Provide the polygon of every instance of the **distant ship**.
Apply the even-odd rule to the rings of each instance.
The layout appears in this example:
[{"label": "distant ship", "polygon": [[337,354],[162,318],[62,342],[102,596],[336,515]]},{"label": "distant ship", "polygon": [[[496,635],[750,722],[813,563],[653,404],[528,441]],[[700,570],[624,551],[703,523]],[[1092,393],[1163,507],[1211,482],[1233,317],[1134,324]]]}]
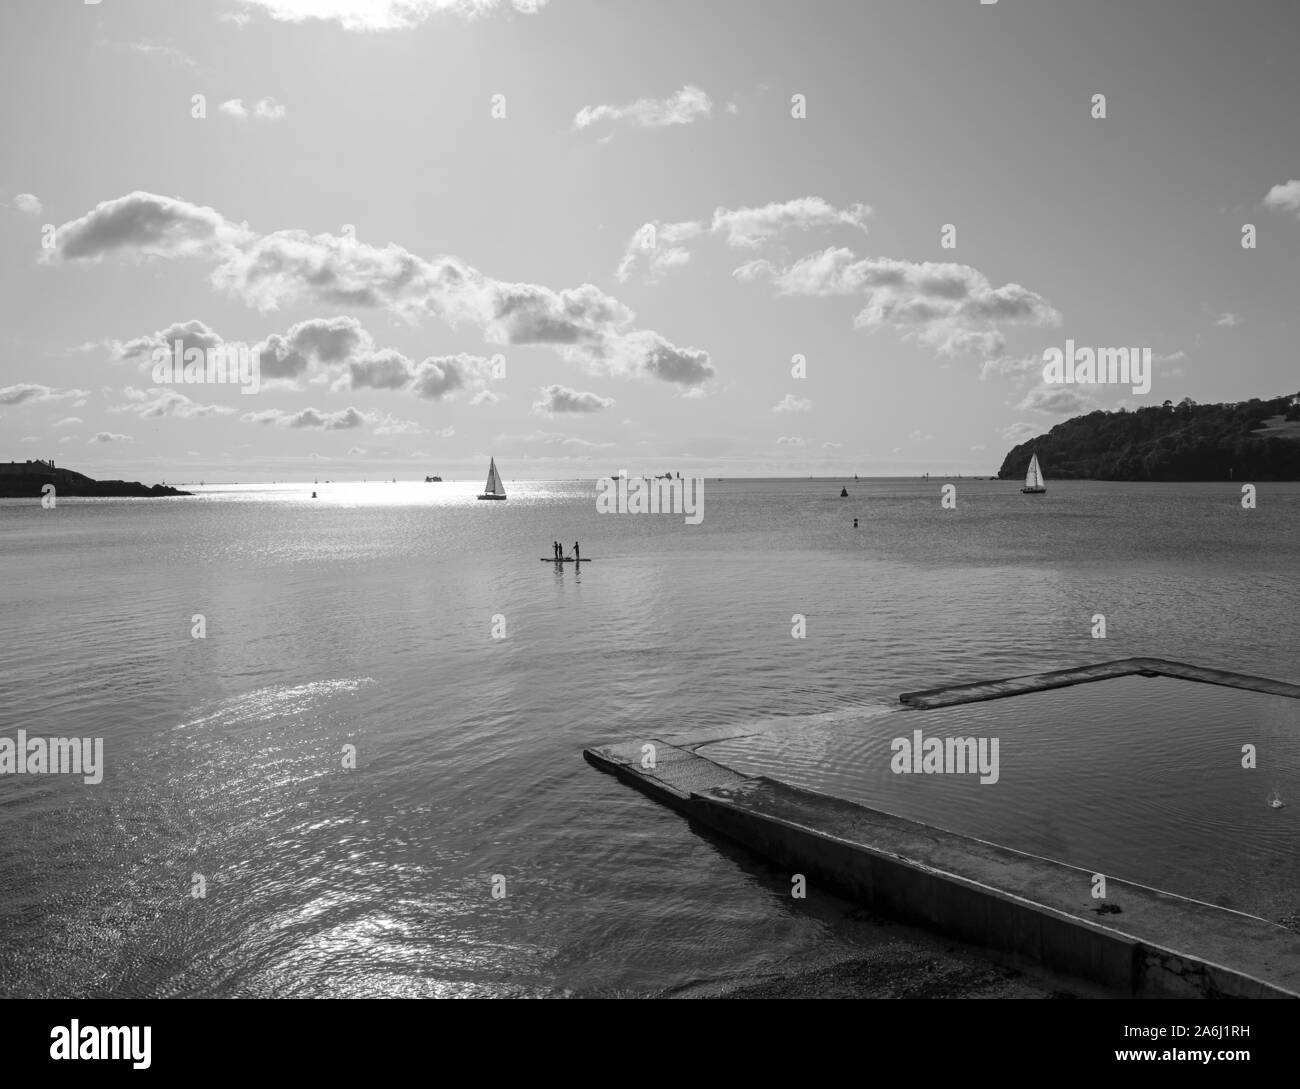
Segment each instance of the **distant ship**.
[{"label": "distant ship", "polygon": [[476,497],[480,500],[505,500],[507,497],[493,457],[492,457],[484,492]]},{"label": "distant ship", "polygon": [[428,474],[425,478],[425,482],[442,482],[442,476],[428,476]]},{"label": "distant ship", "polygon": [[1027,473],[1025,486],[1021,489],[1023,494],[1045,494],[1046,488],[1036,452],[1034,452]]}]

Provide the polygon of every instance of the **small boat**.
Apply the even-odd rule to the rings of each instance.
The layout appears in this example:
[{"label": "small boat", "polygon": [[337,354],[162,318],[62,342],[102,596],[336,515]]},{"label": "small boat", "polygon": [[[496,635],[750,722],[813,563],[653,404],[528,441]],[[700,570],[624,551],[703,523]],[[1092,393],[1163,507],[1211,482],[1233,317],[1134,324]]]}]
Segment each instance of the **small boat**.
[{"label": "small boat", "polygon": [[842,498],[848,497],[847,487],[842,487],[840,495],[841,499]]},{"label": "small boat", "polygon": [[492,458],[484,492],[476,497],[480,500],[505,500],[507,497],[496,466],[494,458]]},{"label": "small boat", "polygon": [[441,476],[434,475],[432,476],[426,475],[425,482],[442,482]]},{"label": "small boat", "polygon": [[1035,450],[1031,459],[1026,476],[1026,485],[1020,490],[1025,494],[1045,494],[1046,490],[1043,477]]}]

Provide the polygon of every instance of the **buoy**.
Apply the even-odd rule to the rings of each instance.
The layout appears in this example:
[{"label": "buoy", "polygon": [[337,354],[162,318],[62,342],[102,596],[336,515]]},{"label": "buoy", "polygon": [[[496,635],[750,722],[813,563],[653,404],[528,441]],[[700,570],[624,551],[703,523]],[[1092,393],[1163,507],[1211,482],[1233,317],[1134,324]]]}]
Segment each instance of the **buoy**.
[{"label": "buoy", "polygon": [[841,498],[848,497],[848,493],[846,487],[842,487],[841,494]]},{"label": "buoy", "polygon": [[859,520],[855,517],[853,521],[853,524],[854,528],[858,528]]},{"label": "buoy", "polygon": [[314,490],[311,497],[313,498],[317,498],[317,494]]}]

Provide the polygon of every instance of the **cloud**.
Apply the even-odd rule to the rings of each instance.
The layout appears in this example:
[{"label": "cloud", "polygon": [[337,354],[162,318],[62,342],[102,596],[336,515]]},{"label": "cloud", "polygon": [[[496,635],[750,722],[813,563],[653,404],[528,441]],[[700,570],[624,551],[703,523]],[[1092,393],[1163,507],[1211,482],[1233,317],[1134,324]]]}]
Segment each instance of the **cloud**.
[{"label": "cloud", "polygon": [[1300,214],[1300,180],[1293,179],[1283,184],[1273,186],[1265,197],[1263,203],[1268,208]]},{"label": "cloud", "polygon": [[43,209],[42,202],[32,193],[17,193],[11,203],[14,208],[26,214],[39,215]]},{"label": "cloud", "polygon": [[182,355],[191,348],[197,349],[205,354],[224,343],[221,336],[197,318],[182,322],[176,322],[166,328],[144,336],[125,341],[109,341],[109,347],[115,361],[140,363],[141,369],[151,369],[153,354],[160,350],[172,355],[176,341],[180,341]]},{"label": "cloud", "polygon": [[615,275],[620,282],[625,282],[639,260],[645,259],[649,279],[659,279],[673,268],[690,262],[691,254],[684,244],[705,234],[724,238],[730,247],[754,249],[787,231],[847,226],[866,231],[871,209],[865,204],[854,204],[839,210],[818,196],[807,196],[783,202],[774,202],[760,207],[716,208],[709,226],[697,221],[665,222],[653,221],[642,225],[629,240]]},{"label": "cloud", "polygon": [[335,21],[346,31],[377,31],[411,29],[436,14],[448,13],[471,19],[509,8],[524,14],[536,14],[550,0],[241,0],[244,13],[237,13],[234,22],[246,22],[248,11],[260,11],[278,21],[300,23],[310,19]]},{"label": "cloud", "polygon": [[682,243],[692,240],[705,230],[702,224],[690,221],[663,224],[658,222],[645,223],[634,235],[628,243],[615,275],[620,282],[625,282],[638,259],[644,256],[647,264],[649,279],[659,279],[669,270],[690,262],[692,254]]},{"label": "cloud", "polygon": [[89,397],[89,391],[80,389],[60,389],[39,384],[18,384],[0,388],[0,405],[36,404],[59,400]]},{"label": "cloud", "polygon": [[783,445],[787,445],[799,447],[806,445],[806,440],[798,437],[792,437],[782,436],[777,438],[776,443]]},{"label": "cloud", "polygon": [[98,260],[109,253],[136,251],[143,255],[165,257],[220,253],[249,237],[246,228],[229,222],[211,208],[136,190],[122,197],[100,203],[90,212],[57,228],[54,238],[55,246],[49,253],[66,260]]},{"label": "cloud", "polygon": [[1229,327],[1234,327],[1240,324],[1240,319],[1234,313],[1228,312],[1224,312],[1215,323],[1216,326]]},{"label": "cloud", "polygon": [[126,435],[104,431],[99,431],[87,442],[90,444],[97,444],[117,442],[132,441],[131,437]]},{"label": "cloud", "polygon": [[222,113],[240,120],[251,118],[271,121],[283,119],[287,114],[286,108],[270,96],[259,100],[250,107],[245,105],[242,99],[232,99],[221,103],[218,109]]},{"label": "cloud", "polygon": [[580,392],[558,384],[553,384],[542,388],[542,398],[533,404],[534,411],[548,415],[565,414],[585,414],[601,412],[615,405],[614,399],[600,396],[592,392]]},{"label": "cloud", "polygon": [[1015,407],[1017,411],[1031,410],[1059,415],[1075,416],[1096,407],[1095,400],[1076,388],[1063,385],[1045,385],[1030,390],[1026,395]]},{"label": "cloud", "polygon": [[743,280],[769,279],[780,295],[861,296],[867,303],[854,319],[854,327],[874,330],[888,326],[906,338],[914,338],[944,356],[973,352],[988,356],[1001,354],[1006,344],[1000,325],[1058,326],[1061,315],[1041,296],[1013,282],[995,288],[978,270],[966,265],[881,258],[858,259],[848,248],[829,248],[782,268],[762,259],[739,267],[734,274]]},{"label": "cloud", "polygon": [[969,450],[973,452],[983,452],[987,447],[983,444],[970,445]]},{"label": "cloud", "polygon": [[372,421],[372,417],[352,407],[331,413],[309,408],[293,413],[278,409],[271,409],[253,413],[246,413],[240,417],[241,422],[251,423],[270,424],[297,429],[350,430]]},{"label": "cloud", "polygon": [[582,107],[574,118],[573,129],[581,130],[602,121],[627,124],[636,127],[649,128],[688,124],[702,117],[711,116],[712,102],[704,90],[688,84],[667,99],[642,98],[625,106],[600,105]]},{"label": "cloud", "polygon": [[771,412],[802,412],[809,411],[812,406],[812,400],[804,398],[796,398],[792,394],[788,394],[772,408]]},{"label": "cloud", "polygon": [[822,448],[830,450],[839,449],[844,444],[837,442],[827,441],[822,443]]},{"label": "cloud", "polygon": [[414,421],[399,419],[388,414],[381,417],[371,417],[370,422],[374,424],[373,431],[375,435],[413,434],[423,434],[427,430]]},{"label": "cloud", "polygon": [[155,42],[148,39],[128,44],[126,48],[139,54],[165,60],[178,67],[194,69],[198,66],[185,52],[176,47]]},{"label": "cloud", "polygon": [[646,375],[691,389],[699,389],[717,374],[706,351],[692,348],[678,348],[654,332],[638,331],[620,336],[610,336],[602,347],[603,356],[613,373]]},{"label": "cloud", "polygon": [[1002,431],[1002,436],[1005,441],[1017,444],[1042,433],[1042,427],[1022,421],[1010,425]]},{"label": "cloud", "polygon": [[1044,362],[1039,356],[1027,356],[1017,357],[1006,355],[998,355],[983,362],[980,375],[981,381],[997,374],[1003,374],[1024,375],[1032,372],[1041,375]]},{"label": "cloud", "polygon": [[700,385],[715,375],[706,351],[675,346],[657,333],[631,328],[635,316],[629,308],[590,283],[559,291],[540,285],[491,279],[452,255],[425,260],[393,244],[380,248],[346,237],[287,230],[260,236],[219,216],[214,210],[151,194],[137,193],[99,205],[92,213],[57,229],[55,254],[65,259],[95,259],[116,251],[172,256],[201,253],[216,261],[211,277],[213,285],[263,312],[296,303],[382,309],[414,323],[431,316],[451,326],[468,323],[478,327],[487,341],[499,344],[548,346],[591,372],[655,377],[683,385]]},{"label": "cloud", "polygon": [[60,420],[54,423],[53,427],[57,428],[80,425],[84,423],[84,419],[78,417],[72,416]]},{"label": "cloud", "polygon": [[916,429],[909,433],[908,440],[914,442],[924,442],[933,440],[934,434],[926,433],[918,429]]},{"label": "cloud", "polygon": [[110,406],[109,412],[128,412],[143,418],[174,417],[184,419],[199,418],[233,414],[235,410],[227,406],[214,404],[201,404],[172,389],[162,388],[149,390],[126,387],[123,393],[128,403]]},{"label": "cloud", "polygon": [[724,233],[730,246],[752,248],[789,229],[809,230],[814,228],[847,225],[865,232],[872,210],[866,204],[856,203],[840,211],[821,198],[810,196],[781,203],[774,202],[761,207],[730,210],[720,208],[715,211],[710,229],[713,234]]}]

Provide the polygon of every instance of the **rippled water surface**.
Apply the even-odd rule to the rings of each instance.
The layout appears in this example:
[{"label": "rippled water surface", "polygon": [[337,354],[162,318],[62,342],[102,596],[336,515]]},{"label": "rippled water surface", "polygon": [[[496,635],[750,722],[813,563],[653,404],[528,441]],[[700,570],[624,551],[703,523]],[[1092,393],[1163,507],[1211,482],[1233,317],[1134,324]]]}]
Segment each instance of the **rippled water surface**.
[{"label": "rippled water surface", "polygon": [[[1008,483],[958,481],[958,509],[941,510],[937,482],[862,481],[841,501],[838,481],[708,481],[701,525],[664,515],[597,515],[590,483],[507,482],[507,503],[475,503],[477,483],[315,485],[217,487],[177,500],[0,501],[0,732],[104,738],[107,769],[99,786],[59,776],[0,776],[0,992],[11,995],[400,995],[657,993],[799,963],[855,940],[844,918],[791,902],[783,877],[583,763],[582,747],[663,730],[785,717],[785,726],[747,754],[758,765],[787,744],[791,776],[836,775],[843,791],[888,789],[869,758],[881,717],[905,690],[1145,654],[1299,681],[1300,484],[1260,485],[1258,510],[1243,511],[1233,486],[1063,483],[1034,498]],[[924,782],[908,814],[1038,850],[1108,854],[1123,877],[1227,866],[1221,844],[1242,836],[1239,903],[1264,911],[1296,894],[1294,863],[1261,873],[1300,815],[1295,717],[1262,718],[1217,694],[1192,707],[1155,681],[1133,679],[1142,729],[1122,720],[1115,682],[1087,697],[1050,694],[1022,721],[984,719],[999,705],[925,714],[944,732],[1004,730],[1003,774],[1032,772],[1016,791]],[[1277,764],[1231,775],[1217,762],[1249,725]],[[539,563],[557,537],[595,560],[580,571]],[[1289,807],[1270,811],[1262,800],[1277,780]],[[1138,818],[1166,831],[1148,841],[1130,831]],[[1090,637],[1093,614],[1106,614],[1107,640]],[[807,638],[791,638],[793,614],[807,617]],[[192,638],[195,614],[203,614],[207,638]]]}]

